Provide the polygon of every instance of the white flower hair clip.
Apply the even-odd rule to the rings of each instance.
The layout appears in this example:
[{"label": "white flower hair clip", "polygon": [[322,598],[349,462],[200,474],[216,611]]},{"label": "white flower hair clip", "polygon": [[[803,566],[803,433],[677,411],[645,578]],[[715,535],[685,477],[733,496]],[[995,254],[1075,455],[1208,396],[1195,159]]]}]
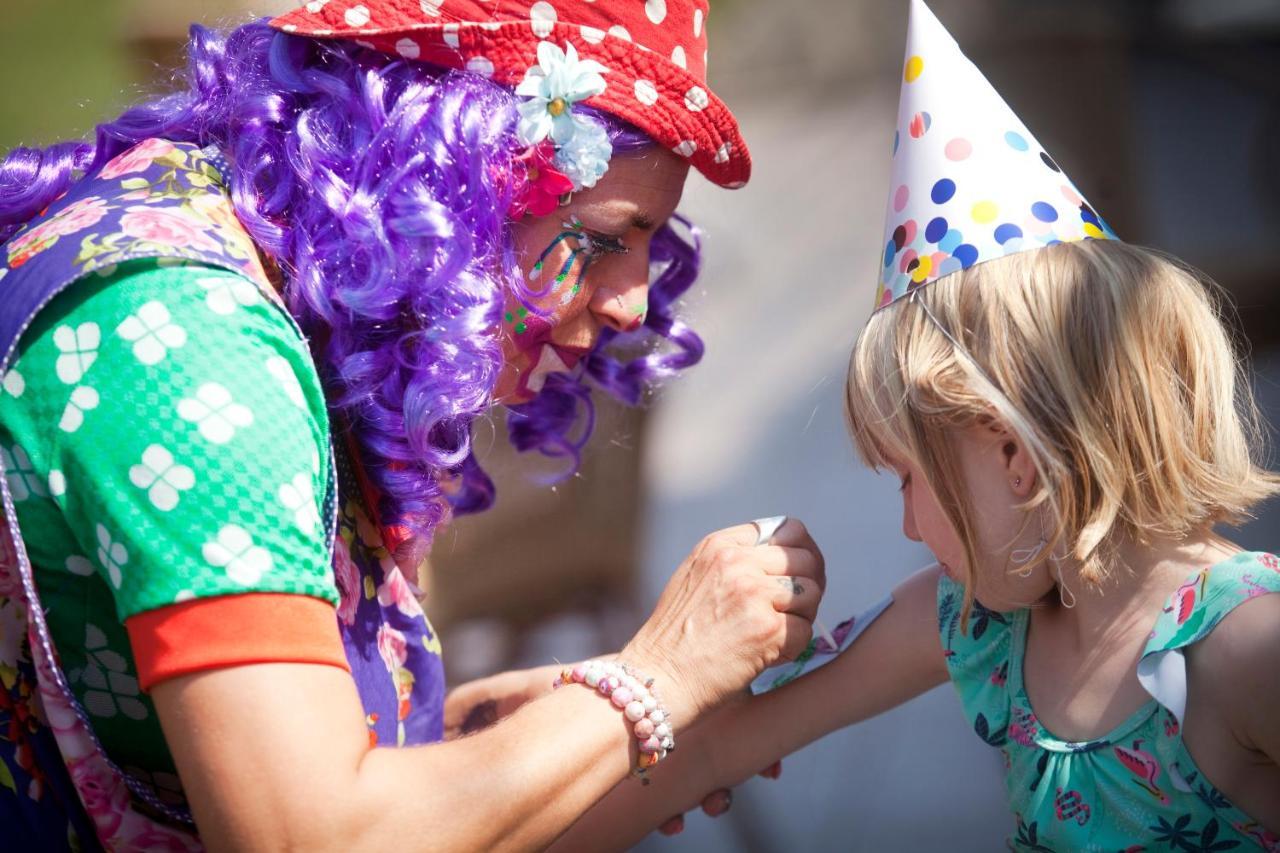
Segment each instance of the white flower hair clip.
[{"label": "white flower hair clip", "polygon": [[514,93],[528,99],[518,106],[520,117],[517,127],[517,139],[531,149],[548,144],[555,150],[550,165],[572,183],[574,191],[593,187],[606,172],[613,150],[608,135],[598,123],[574,112],[574,105],[583,100],[603,93],[607,86],[604,76],[609,71],[597,61],[580,59],[573,44],[567,42],[564,49],[548,41],[542,41],[537,50],[538,63],[530,68]]}]

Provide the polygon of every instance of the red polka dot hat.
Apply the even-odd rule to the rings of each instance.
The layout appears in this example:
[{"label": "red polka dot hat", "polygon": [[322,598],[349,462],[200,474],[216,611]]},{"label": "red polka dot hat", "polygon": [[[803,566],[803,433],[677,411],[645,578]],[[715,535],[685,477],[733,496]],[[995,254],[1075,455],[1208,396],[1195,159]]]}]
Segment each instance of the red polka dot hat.
[{"label": "red polka dot hat", "polygon": [[[656,141],[684,157],[714,183],[730,188],[742,187],[750,177],[751,159],[731,111],[706,85],[707,33],[708,0],[385,0],[314,0],[270,22],[278,30],[316,38],[349,38],[382,52],[479,73],[516,88],[539,68],[555,83],[563,68],[571,81],[577,69],[596,84],[578,88],[580,101],[640,127]],[[558,118],[565,105],[549,99],[550,116]]]},{"label": "red polka dot hat", "polygon": [[946,275],[984,261],[1060,242],[1118,238],[960,48],[922,0],[912,0],[884,235],[882,269],[876,299],[877,310]]}]

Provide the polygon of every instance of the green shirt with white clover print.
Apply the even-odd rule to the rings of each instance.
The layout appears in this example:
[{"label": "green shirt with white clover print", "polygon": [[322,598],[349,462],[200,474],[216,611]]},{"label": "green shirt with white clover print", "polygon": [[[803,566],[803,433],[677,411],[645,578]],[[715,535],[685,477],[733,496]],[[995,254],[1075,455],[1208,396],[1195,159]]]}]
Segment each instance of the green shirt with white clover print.
[{"label": "green shirt with white clover print", "polygon": [[177,786],[173,766],[149,697],[140,692],[124,619],[193,598],[252,592],[296,593],[338,603],[321,515],[329,467],[328,414],[311,356],[289,321],[248,279],[223,269],[139,259],[75,283],[43,309],[21,339],[17,357],[0,390],[0,452],[61,665],[111,759],[138,775],[149,775],[159,790]]}]

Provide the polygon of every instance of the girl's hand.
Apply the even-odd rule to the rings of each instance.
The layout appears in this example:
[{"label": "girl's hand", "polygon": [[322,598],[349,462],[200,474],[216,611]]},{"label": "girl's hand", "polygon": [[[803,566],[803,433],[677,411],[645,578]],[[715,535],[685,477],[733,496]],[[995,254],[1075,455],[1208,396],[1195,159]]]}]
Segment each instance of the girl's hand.
[{"label": "girl's hand", "polygon": [[468,682],[450,690],[445,700],[444,715],[445,740],[449,740],[479,731],[508,716],[524,704],[549,693],[561,667],[551,665],[530,669],[510,671]]},{"label": "girl's hand", "polygon": [[811,638],[813,622],[825,583],[823,557],[802,523],[789,518],[767,545],[755,546],[759,531],[753,523],[715,532],[704,539],[674,573],[651,616],[620,655],[621,659],[657,677],[657,691],[677,725],[687,725],[738,692],[765,668],[800,655]]}]

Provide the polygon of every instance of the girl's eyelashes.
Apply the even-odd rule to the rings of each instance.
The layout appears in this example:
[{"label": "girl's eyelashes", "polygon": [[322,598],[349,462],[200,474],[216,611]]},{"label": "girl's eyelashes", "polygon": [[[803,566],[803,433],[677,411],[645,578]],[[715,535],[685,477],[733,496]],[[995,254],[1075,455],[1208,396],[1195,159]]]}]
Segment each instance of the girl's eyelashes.
[{"label": "girl's eyelashes", "polygon": [[910,475],[909,473],[902,476],[899,491],[904,494],[911,481]]}]

